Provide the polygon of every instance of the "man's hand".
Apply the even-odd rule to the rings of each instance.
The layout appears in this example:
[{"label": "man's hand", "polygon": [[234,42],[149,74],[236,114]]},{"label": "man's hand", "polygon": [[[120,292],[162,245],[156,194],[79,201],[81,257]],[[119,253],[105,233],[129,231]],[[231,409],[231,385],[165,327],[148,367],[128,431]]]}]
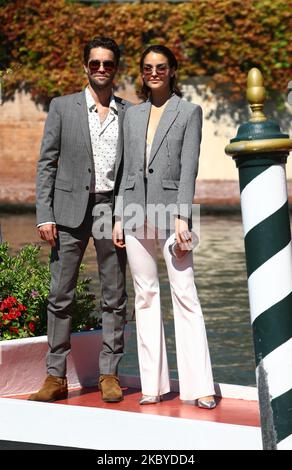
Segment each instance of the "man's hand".
[{"label": "man's hand", "polygon": [[116,222],[113,229],[112,238],[115,245],[120,248],[124,248],[125,246],[123,232],[122,225],[120,221],[119,221],[117,222]]},{"label": "man's hand", "polygon": [[45,224],[39,227],[38,228],[39,235],[42,240],[46,241],[53,247],[55,247],[56,243],[55,241],[57,238],[57,229],[55,224],[47,223],[49,224]]}]

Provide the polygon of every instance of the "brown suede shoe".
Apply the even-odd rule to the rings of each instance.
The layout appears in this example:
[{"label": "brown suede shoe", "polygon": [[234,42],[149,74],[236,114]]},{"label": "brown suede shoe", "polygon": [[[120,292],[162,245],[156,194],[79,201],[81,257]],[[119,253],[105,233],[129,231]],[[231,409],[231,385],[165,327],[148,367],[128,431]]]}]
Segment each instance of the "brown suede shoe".
[{"label": "brown suede shoe", "polygon": [[122,400],[123,400],[123,394],[120,386],[118,377],[114,375],[111,375],[108,374],[104,375],[100,375],[99,380],[99,389],[101,390],[102,396],[102,400],[105,402],[118,402]]},{"label": "brown suede shoe", "polygon": [[32,401],[49,402],[53,402],[59,399],[63,399],[67,398],[68,394],[67,380],[65,376],[65,378],[57,377],[50,375],[48,375],[43,385],[39,391],[29,396],[28,400]]}]

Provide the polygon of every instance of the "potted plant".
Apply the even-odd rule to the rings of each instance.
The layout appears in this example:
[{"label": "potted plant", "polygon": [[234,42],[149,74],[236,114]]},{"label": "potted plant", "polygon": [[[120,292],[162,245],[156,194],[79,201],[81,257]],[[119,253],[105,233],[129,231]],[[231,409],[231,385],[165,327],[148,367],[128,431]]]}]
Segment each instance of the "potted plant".
[{"label": "potted plant", "polygon": [[[47,351],[46,320],[47,300],[49,292],[50,282],[49,264],[41,263],[39,259],[40,247],[33,245],[27,245],[14,257],[9,252],[9,247],[8,243],[1,243],[0,248],[0,396],[22,394],[37,390],[41,385],[46,374],[45,359]],[[70,387],[87,386],[95,385],[97,381],[99,352],[101,345],[101,326],[94,312],[95,308],[95,297],[89,290],[91,278],[79,278],[73,305],[72,332],[71,341],[72,349],[67,362],[67,376]],[[84,271],[83,265],[80,272]]]}]

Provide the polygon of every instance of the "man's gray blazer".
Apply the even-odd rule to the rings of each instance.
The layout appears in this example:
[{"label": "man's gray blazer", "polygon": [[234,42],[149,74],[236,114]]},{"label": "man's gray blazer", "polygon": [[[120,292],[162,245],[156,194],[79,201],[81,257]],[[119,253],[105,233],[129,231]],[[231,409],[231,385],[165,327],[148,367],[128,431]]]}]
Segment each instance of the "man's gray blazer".
[{"label": "man's gray blazer", "polygon": [[[37,224],[48,222],[55,222],[60,225],[72,228],[78,227],[83,221],[88,203],[90,185],[93,168],[93,158],[89,128],[87,106],[84,91],[74,94],[52,99],[46,122],[37,171],[36,202]],[[115,169],[115,188],[119,187],[119,175],[121,170],[123,151],[123,121],[125,112],[130,104],[119,97],[115,97],[118,111],[119,131],[117,150],[117,159]]]},{"label": "man's gray blazer", "polygon": [[[166,205],[171,204],[175,205],[174,213],[180,213],[191,219],[191,206],[195,191],[195,182],[197,174],[200,149],[202,122],[202,110],[200,106],[193,104],[173,95],[170,99],[164,111],[155,134],[148,163],[147,194],[145,194],[146,188],[144,181],[145,149],[146,135],[151,105],[149,101],[132,107],[127,110],[124,121],[124,168],[119,193],[120,197],[116,206],[115,216],[122,217],[122,201],[124,210],[124,222],[131,217],[125,214],[125,208],[131,204],[138,204],[142,207],[145,215],[145,203],[154,205],[161,204]],[[187,213],[180,211],[180,205],[187,209]]]}]

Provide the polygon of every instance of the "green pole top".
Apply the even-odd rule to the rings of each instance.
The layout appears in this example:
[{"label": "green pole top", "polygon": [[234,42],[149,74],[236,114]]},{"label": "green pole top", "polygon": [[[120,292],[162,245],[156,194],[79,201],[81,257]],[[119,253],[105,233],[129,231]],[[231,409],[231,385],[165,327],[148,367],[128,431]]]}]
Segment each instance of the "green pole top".
[{"label": "green pole top", "polygon": [[279,126],[275,121],[267,119],[263,111],[266,95],[263,78],[261,71],[257,68],[253,68],[248,72],[247,83],[247,89],[246,96],[251,109],[251,116],[248,122],[240,125],[236,137],[230,140],[230,144],[225,147],[225,152],[233,157],[244,155],[250,155],[254,153],[262,153],[279,152],[288,154],[292,147],[292,141],[287,134],[282,133]]}]

